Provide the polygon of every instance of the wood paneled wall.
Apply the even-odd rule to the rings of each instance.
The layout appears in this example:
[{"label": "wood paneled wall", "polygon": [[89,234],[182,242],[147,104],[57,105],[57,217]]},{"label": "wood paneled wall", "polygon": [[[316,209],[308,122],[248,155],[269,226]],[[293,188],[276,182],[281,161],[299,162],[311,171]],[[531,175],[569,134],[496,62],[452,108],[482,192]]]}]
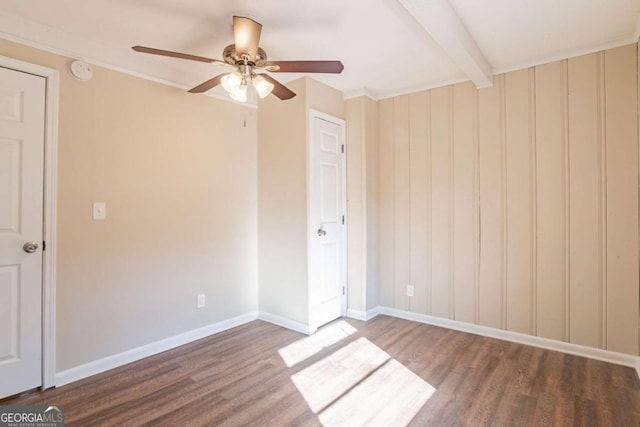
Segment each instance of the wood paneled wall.
[{"label": "wood paneled wall", "polygon": [[[383,100],[379,104],[379,258],[380,304],[400,309],[632,354],[638,354],[638,110],[637,45],[631,45],[496,76],[493,87],[478,90],[469,82]],[[414,297],[407,297],[406,288],[410,283],[415,289]]]}]

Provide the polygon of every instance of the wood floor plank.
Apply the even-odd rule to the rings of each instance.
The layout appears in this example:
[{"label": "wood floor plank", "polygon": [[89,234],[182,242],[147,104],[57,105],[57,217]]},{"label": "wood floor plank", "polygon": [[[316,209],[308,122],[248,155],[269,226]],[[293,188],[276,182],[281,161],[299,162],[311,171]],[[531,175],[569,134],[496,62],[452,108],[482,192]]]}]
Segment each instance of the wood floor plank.
[{"label": "wood floor plank", "polygon": [[[289,368],[277,351],[308,337],[261,321],[255,321],[221,333],[62,387],[28,394],[0,402],[0,405],[64,405],[66,426],[176,426],[320,426],[322,420],[354,420],[353,413],[376,424],[376,413],[384,414],[384,425],[405,425],[407,416],[393,416],[393,411],[411,410],[415,415],[409,424],[415,426],[472,426],[481,425],[512,426],[601,425],[640,426],[640,382],[634,369],[598,361],[384,316],[379,316],[367,322],[341,319],[324,327],[330,328],[338,322],[348,322],[355,332],[330,345],[318,347],[316,354],[307,354]],[[306,400],[315,398],[294,385],[292,376],[329,361],[353,360],[355,356],[344,353],[359,347],[350,345],[363,338],[389,356],[384,369],[363,377],[359,383],[334,392],[328,406],[318,405],[316,414]],[[420,394],[425,387],[400,384],[413,378],[423,381],[436,390],[430,396]],[[389,377],[388,366],[394,366],[404,375]],[[410,407],[411,401],[426,402],[419,407]],[[324,383],[321,373],[315,372],[316,381]],[[400,397],[400,393],[415,393],[412,397]],[[340,351],[341,357],[330,357]],[[387,384],[390,391],[381,390]]]}]

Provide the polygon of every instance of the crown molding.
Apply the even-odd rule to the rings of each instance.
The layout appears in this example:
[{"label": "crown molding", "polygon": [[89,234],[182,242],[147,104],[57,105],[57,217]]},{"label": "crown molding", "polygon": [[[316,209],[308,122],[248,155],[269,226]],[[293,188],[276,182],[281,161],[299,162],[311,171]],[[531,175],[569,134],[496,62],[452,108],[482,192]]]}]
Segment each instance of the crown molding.
[{"label": "crown molding", "polygon": [[[638,43],[638,36],[635,35],[592,47],[572,50],[549,56],[542,57],[508,66],[497,68],[493,70],[493,75],[502,74],[525,69],[567,59],[628,45]],[[453,79],[436,82],[394,90],[379,92],[379,98],[380,100],[438,88],[464,82],[470,80],[467,78],[453,78]],[[640,34],[640,19],[635,33]]]},{"label": "crown molding", "polygon": [[[635,34],[634,35],[592,47],[577,49],[564,52],[548,56],[540,57],[529,61],[525,61],[517,64],[496,68],[493,71],[494,75],[506,73],[546,64],[553,62],[564,60],[601,51],[612,49],[623,46],[636,43],[639,40]],[[640,29],[636,26],[636,32]]]},{"label": "crown molding", "polygon": [[428,90],[434,89],[451,85],[464,82],[471,80],[466,77],[457,77],[455,78],[449,79],[436,82],[427,83],[423,85],[419,85],[402,88],[395,90],[384,91],[380,93],[380,100],[385,99],[406,95],[423,91]]},{"label": "crown molding", "polygon": [[343,96],[344,100],[365,96],[377,102],[380,98],[378,93],[366,87],[356,89],[343,92]]}]

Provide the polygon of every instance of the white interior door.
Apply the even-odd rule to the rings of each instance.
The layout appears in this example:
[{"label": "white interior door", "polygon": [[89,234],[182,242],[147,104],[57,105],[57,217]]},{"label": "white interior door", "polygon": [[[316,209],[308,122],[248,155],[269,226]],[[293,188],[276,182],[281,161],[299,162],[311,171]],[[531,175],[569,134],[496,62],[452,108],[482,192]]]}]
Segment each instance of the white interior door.
[{"label": "white interior door", "polygon": [[45,88],[46,80],[42,77],[0,67],[0,398],[40,386],[42,382],[42,255],[44,145],[45,123]]},{"label": "white interior door", "polygon": [[310,243],[309,257],[310,309],[311,327],[315,328],[346,314],[346,256],[345,209],[344,136],[344,122],[312,111],[311,118],[310,165],[309,223]]}]

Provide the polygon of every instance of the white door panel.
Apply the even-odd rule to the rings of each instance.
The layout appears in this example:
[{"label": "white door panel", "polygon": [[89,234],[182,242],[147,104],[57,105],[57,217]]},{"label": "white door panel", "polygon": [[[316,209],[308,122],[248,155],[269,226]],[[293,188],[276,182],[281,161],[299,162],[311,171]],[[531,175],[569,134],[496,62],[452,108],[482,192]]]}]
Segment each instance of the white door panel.
[{"label": "white door panel", "polygon": [[309,270],[311,323],[313,327],[318,327],[345,314],[346,308],[346,299],[344,289],[346,285],[345,232],[343,223],[345,187],[343,146],[344,142],[344,124],[312,115],[310,150],[310,193],[309,198],[310,216],[310,249]]},{"label": "white door panel", "polygon": [[319,221],[323,224],[338,224],[339,208],[340,201],[337,199],[339,195],[338,188],[338,180],[339,168],[334,164],[329,164],[325,162],[320,162],[320,175],[319,179],[320,187],[320,211],[321,209]]},{"label": "white door panel", "polygon": [[[42,382],[42,265],[43,194],[45,107],[45,78],[0,67],[0,398],[40,386]],[[33,254],[23,251],[23,245],[31,240],[40,246]]]},{"label": "white door panel", "polygon": [[0,363],[16,359],[18,354],[18,311],[18,287],[19,265],[8,265],[0,267],[0,294],[2,297],[0,300],[0,324],[4,326],[0,330]]},{"label": "white door panel", "polygon": [[12,231],[19,232],[19,215],[20,211],[19,206],[19,184],[21,172],[21,141],[7,138],[0,138],[0,232]]},{"label": "white door panel", "polygon": [[334,239],[335,240],[329,241],[321,242],[321,278],[322,282],[320,287],[321,293],[319,297],[319,303],[322,304],[329,303],[333,300],[340,297],[341,289],[335,284],[340,282],[339,271],[339,252],[338,241]]}]

